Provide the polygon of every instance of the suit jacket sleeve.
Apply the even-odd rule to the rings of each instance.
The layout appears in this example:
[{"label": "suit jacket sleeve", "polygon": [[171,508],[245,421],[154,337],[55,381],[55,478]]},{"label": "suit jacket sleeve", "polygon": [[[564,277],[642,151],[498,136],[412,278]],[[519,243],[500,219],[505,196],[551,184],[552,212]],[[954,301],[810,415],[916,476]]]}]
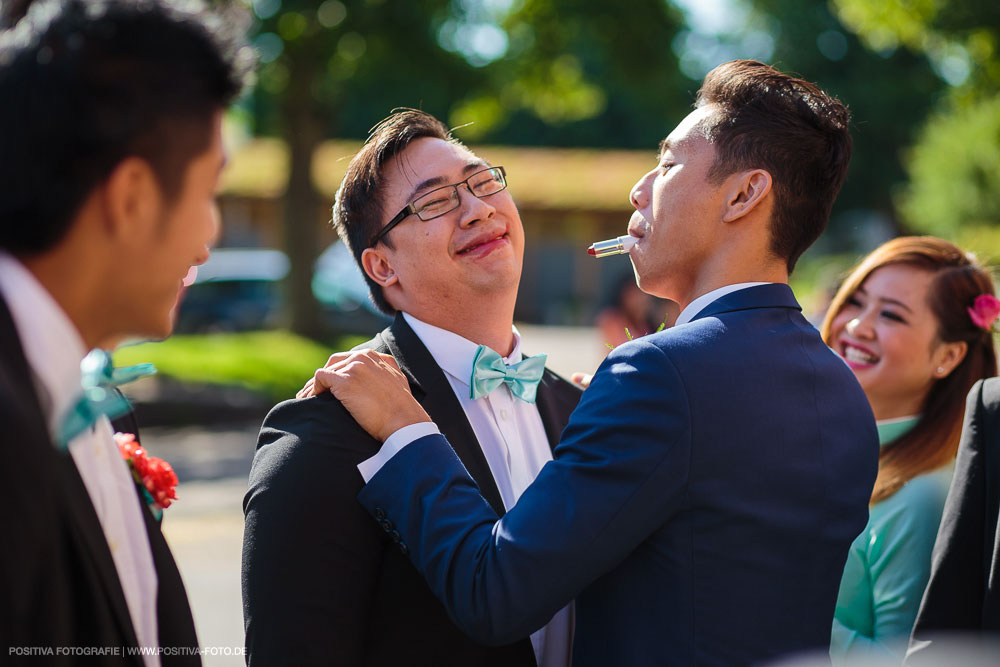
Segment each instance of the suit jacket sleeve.
[{"label": "suit jacket sleeve", "polygon": [[614,567],[682,505],[690,455],[690,416],[681,378],[663,351],[646,341],[636,341],[617,348],[602,365],[565,430],[554,461],[548,463],[512,509],[499,521],[442,436],[428,436],[413,442],[390,460],[365,486],[358,499],[391,531],[399,531],[413,561],[460,628],[483,643],[506,643],[536,630],[590,582]]},{"label": "suit jacket sleeve", "polygon": [[985,511],[985,459],[984,446],[997,434],[986,427],[993,423],[986,413],[1000,409],[997,405],[985,406],[983,399],[983,382],[979,381],[970,391],[953,481],[944,508],[942,521],[932,555],[931,574],[914,627],[913,640],[919,641],[936,632],[948,630],[971,630],[980,628],[985,576],[983,564]]},{"label": "suit jacket sleeve", "polygon": [[309,399],[284,402],[271,411],[263,424],[244,502],[245,520],[242,585],[248,664],[361,665],[366,628],[383,547],[383,534],[354,499],[363,482],[355,465],[375,451],[377,444],[366,435],[329,394]]}]

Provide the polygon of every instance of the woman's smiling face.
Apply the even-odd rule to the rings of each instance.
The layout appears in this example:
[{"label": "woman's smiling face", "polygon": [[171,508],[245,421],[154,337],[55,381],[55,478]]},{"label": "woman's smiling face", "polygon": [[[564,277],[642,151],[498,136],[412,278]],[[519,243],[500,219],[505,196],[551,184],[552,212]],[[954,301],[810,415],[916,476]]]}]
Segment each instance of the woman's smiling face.
[{"label": "woman's smiling face", "polygon": [[948,374],[954,366],[947,353],[947,347],[938,339],[939,323],[929,304],[928,295],[935,275],[931,272],[905,264],[894,264],[881,267],[872,272],[857,291],[845,301],[844,306],[833,320],[831,328],[831,345],[853,370],[866,394],[877,420],[919,414],[934,381]]}]

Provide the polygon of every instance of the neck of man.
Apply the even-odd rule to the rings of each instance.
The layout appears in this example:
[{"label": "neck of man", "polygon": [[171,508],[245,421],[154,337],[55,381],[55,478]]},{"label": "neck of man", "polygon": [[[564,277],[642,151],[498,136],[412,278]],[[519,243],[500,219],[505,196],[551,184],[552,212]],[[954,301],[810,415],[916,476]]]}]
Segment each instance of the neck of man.
[{"label": "neck of man", "polygon": [[766,248],[754,251],[732,246],[721,250],[704,262],[676,300],[682,309],[697,298],[714,290],[733,284],[761,282],[766,283],[787,283],[789,277],[786,260],[773,256]]},{"label": "neck of man", "polygon": [[513,351],[514,339],[512,330],[514,306],[516,299],[516,293],[512,296],[497,295],[464,300],[460,303],[413,304],[399,309],[426,323],[456,334],[474,343],[488,347],[505,357]]},{"label": "neck of man", "polygon": [[91,248],[77,249],[70,243],[62,243],[53,249],[40,255],[18,257],[19,259],[60,306],[79,333],[87,349],[99,347],[102,341],[108,340],[108,324],[114,321],[115,315],[101,285],[101,276],[93,270],[97,264]]}]

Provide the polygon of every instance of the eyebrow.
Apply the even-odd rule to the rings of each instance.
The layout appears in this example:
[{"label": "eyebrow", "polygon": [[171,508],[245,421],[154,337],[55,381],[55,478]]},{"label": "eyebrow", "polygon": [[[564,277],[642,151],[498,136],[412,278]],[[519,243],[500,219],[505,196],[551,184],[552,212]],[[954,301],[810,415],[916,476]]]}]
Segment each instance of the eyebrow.
[{"label": "eyebrow", "polygon": [[668,138],[664,138],[659,145],[659,151],[657,155],[658,159],[662,158],[664,152],[669,150],[673,150],[675,144]]},{"label": "eyebrow", "polygon": [[[448,185],[447,179],[443,176],[437,176],[425,180],[417,184],[411,191],[406,201],[411,201],[415,198],[417,194],[432,187]],[[484,160],[480,158],[466,164],[462,171],[462,175],[470,175],[474,172],[484,169],[490,168],[490,165]]]},{"label": "eyebrow", "polygon": [[[898,300],[887,297],[878,297],[878,301],[886,304],[895,305],[909,312],[913,312],[911,308],[904,303]],[[867,292],[863,288],[859,288],[856,292],[867,296]]]},{"label": "eyebrow", "polygon": [[880,297],[879,300],[883,303],[894,305],[898,306],[907,311],[912,312],[911,308],[902,302],[897,300],[885,297]]}]

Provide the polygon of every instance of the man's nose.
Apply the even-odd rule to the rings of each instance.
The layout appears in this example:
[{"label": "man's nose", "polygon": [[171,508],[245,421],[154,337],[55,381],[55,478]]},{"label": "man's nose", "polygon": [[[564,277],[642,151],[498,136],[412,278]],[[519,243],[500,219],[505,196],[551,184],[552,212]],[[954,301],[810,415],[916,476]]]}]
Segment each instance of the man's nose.
[{"label": "man's nose", "polygon": [[457,186],[457,190],[460,202],[459,207],[461,212],[460,219],[460,225],[464,227],[493,216],[496,209],[486,199],[478,197],[472,193],[471,188],[467,183],[462,183]]},{"label": "man's nose", "polygon": [[217,204],[213,204],[210,215],[209,226],[209,234],[205,244],[192,263],[192,265],[200,265],[205,263],[211,254],[211,250],[217,243],[221,233],[221,214]]},{"label": "man's nose", "polygon": [[630,192],[629,199],[634,208],[638,210],[644,208],[648,203],[647,184],[651,171],[645,175],[635,184]]}]

